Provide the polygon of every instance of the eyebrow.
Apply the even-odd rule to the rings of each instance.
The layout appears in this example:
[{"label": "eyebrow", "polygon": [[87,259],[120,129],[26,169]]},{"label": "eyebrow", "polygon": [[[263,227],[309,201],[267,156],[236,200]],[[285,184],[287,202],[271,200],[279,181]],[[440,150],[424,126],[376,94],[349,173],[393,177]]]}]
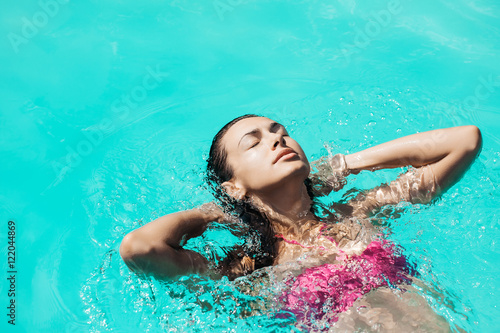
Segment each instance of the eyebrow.
[{"label": "eyebrow", "polygon": [[[269,129],[271,132],[275,130],[277,130],[277,128],[283,127],[284,129],[284,126],[276,122],[272,122],[269,127]],[[238,144],[238,146],[239,146],[244,137],[248,135],[252,135],[258,133],[259,131],[259,129],[253,129],[253,130],[243,135],[240,140]]]}]

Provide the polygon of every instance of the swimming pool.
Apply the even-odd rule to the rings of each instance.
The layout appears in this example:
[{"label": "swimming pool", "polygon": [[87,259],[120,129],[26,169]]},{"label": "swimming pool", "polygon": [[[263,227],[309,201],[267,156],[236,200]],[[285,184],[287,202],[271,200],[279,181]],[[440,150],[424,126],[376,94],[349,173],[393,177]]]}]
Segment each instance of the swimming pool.
[{"label": "swimming pool", "polygon": [[[185,277],[166,285],[132,276],[116,253],[123,234],[162,215],[200,204],[212,199],[202,185],[202,173],[212,137],[228,120],[245,113],[259,113],[282,122],[312,160],[327,153],[325,143],[337,152],[352,152],[402,136],[437,128],[474,123],[483,132],[483,151],[462,180],[431,206],[400,204],[396,213],[387,212],[383,228],[415,264],[424,281],[441,293],[426,296],[437,312],[454,325],[473,332],[492,332],[496,329],[499,265],[498,249],[500,162],[500,67],[499,63],[500,5],[494,1],[235,1],[89,1],[42,0],[2,4],[1,74],[0,109],[2,243],[4,247],[3,271],[8,275],[8,221],[15,221],[15,297],[6,296],[12,284],[4,277],[1,290],[4,313],[11,299],[15,299],[15,328],[2,317],[2,331],[73,332],[199,331],[246,332],[290,331],[294,323],[271,318],[274,294],[260,283],[258,275],[237,283]],[[236,241],[226,230],[212,230],[201,239],[192,240],[190,245],[208,255]],[[351,176],[349,188],[369,188],[394,178],[402,170],[388,170]],[[338,200],[348,189],[331,197]]]}]

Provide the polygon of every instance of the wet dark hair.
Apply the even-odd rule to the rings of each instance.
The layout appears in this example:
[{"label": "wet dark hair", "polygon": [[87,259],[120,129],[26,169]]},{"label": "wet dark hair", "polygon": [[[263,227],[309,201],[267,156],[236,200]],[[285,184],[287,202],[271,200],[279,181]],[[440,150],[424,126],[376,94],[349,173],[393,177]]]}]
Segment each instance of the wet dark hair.
[{"label": "wet dark hair", "polygon": [[[214,196],[225,213],[234,215],[247,227],[245,241],[243,245],[234,247],[223,260],[219,264],[219,269],[223,275],[227,275],[231,280],[240,275],[251,273],[247,268],[240,271],[233,269],[246,256],[254,259],[255,269],[273,265],[275,259],[278,253],[277,240],[271,224],[267,217],[248,201],[235,199],[227,193],[221,184],[226,181],[230,180],[233,176],[233,171],[227,162],[227,153],[222,143],[222,139],[232,125],[243,119],[263,116],[252,114],[246,114],[232,120],[228,123],[217,133],[213,139],[207,161],[207,165],[206,180]],[[307,177],[305,184],[309,195],[313,201],[311,208],[311,212],[316,213],[316,206],[317,202],[314,195],[311,180]]]}]

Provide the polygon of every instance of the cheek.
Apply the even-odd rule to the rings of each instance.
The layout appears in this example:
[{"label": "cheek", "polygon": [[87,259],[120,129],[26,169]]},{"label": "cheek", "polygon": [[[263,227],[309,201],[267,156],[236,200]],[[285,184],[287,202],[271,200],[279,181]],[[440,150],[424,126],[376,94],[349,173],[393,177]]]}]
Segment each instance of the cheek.
[{"label": "cheek", "polygon": [[256,173],[266,173],[270,165],[270,161],[266,161],[269,157],[257,150],[252,151],[248,153],[242,160],[242,168],[244,169],[254,177]]},{"label": "cheek", "polygon": [[240,155],[236,161],[234,161],[235,168],[234,168],[236,176],[246,184],[256,183],[263,175],[268,174],[268,168],[265,163],[264,156],[256,150],[250,151],[244,154]]}]

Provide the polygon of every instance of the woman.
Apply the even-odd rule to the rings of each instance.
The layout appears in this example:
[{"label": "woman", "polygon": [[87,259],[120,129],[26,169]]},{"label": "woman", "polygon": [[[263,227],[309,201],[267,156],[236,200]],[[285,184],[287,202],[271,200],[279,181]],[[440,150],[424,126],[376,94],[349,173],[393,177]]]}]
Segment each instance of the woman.
[{"label": "woman", "polygon": [[[409,282],[408,268],[384,241],[374,241],[374,233],[366,218],[383,206],[400,202],[427,203],[454,184],[471,164],[481,147],[481,134],[476,126],[465,126],[436,130],[407,136],[346,156],[339,154],[313,163],[319,171],[310,176],[311,166],[301,146],[290,137],[282,125],[268,118],[255,115],[244,115],[233,120],[224,126],[213,140],[208,161],[207,178],[220,205],[209,203],[193,209],[166,215],[135,230],[125,236],[120,247],[120,255],[132,270],[164,277],[193,273],[207,273],[213,275],[228,275],[231,279],[265,266],[286,267],[287,263],[299,260],[308,268],[292,282],[290,293],[282,299],[289,309],[301,319],[300,308],[319,302],[319,294],[309,295],[309,299],[297,301],[301,297],[300,291],[308,288],[306,281],[322,276],[329,281],[329,292],[342,292],[335,298],[333,322],[338,321],[338,314],[346,311],[356,302],[363,302],[363,296],[378,288]],[[247,225],[252,241],[235,249],[215,268],[199,253],[181,248],[187,239],[201,235],[211,221],[240,221]],[[333,204],[329,207],[323,207],[315,200],[316,196],[325,195],[344,186],[347,175],[361,171],[412,166],[410,170],[392,182],[362,193],[344,204]],[[364,274],[355,284],[352,278]],[[312,291],[319,287],[313,283]]]}]

